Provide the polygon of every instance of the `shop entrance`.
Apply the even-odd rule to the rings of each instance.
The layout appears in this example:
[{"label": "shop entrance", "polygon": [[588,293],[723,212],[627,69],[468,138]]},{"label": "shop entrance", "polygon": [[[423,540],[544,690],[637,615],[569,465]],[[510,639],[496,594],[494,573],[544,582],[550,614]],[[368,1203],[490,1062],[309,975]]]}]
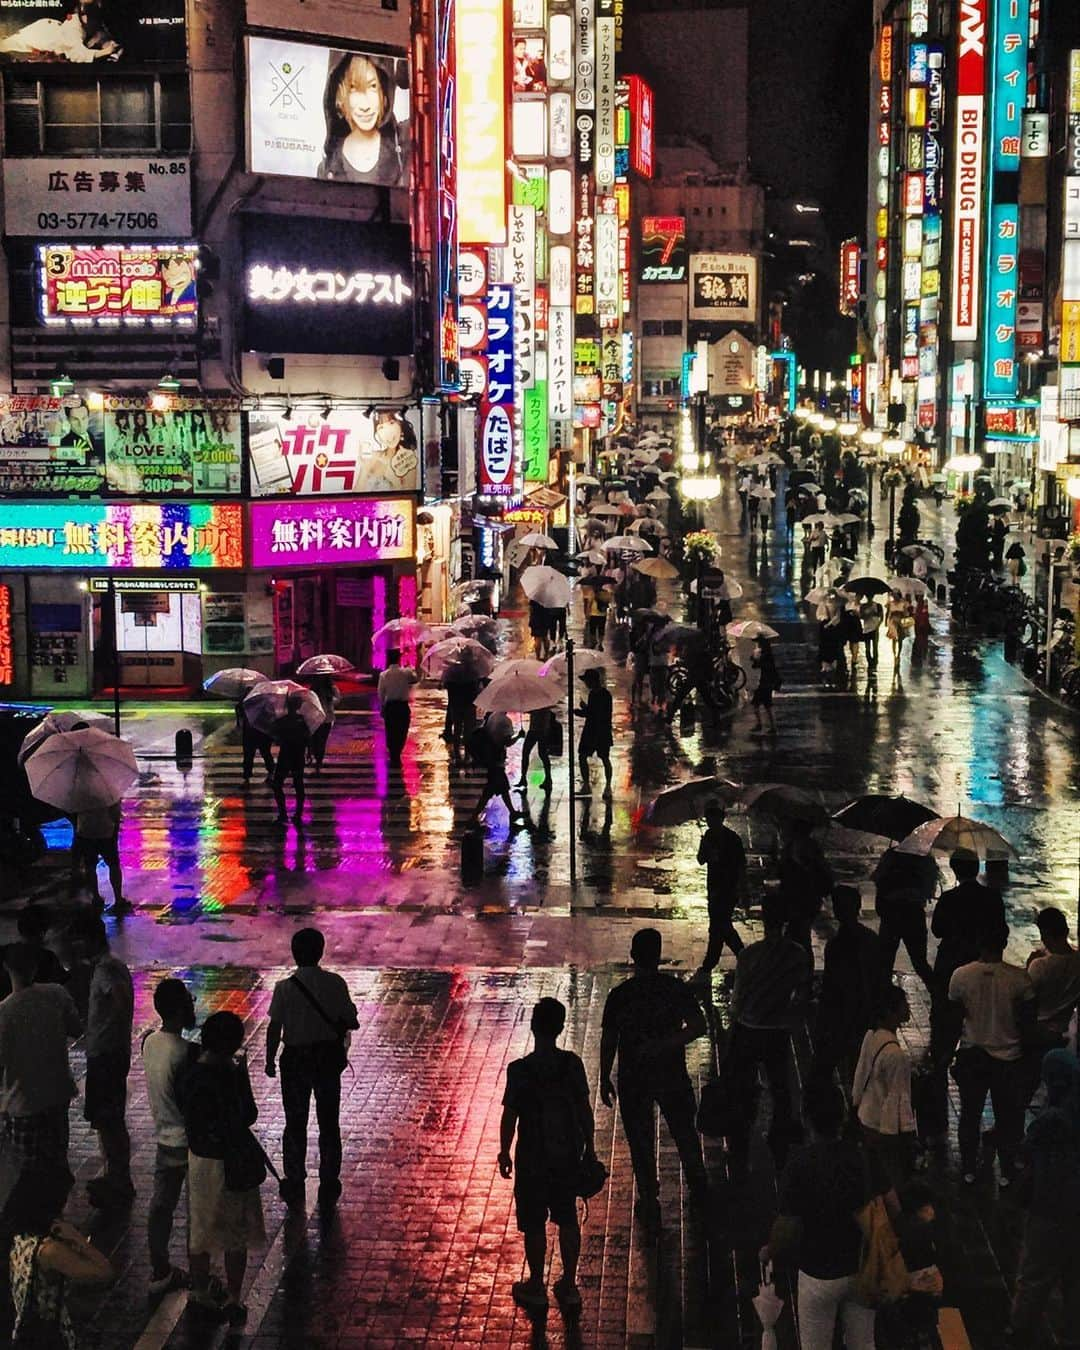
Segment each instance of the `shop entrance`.
[{"label": "shop entrance", "polygon": [[326,573],[303,575],[274,581],[274,623],[277,672],[282,676],[291,675],[300,663],[312,656],[328,652],[343,656],[364,672],[371,669],[371,635],[386,619],[387,578],[383,573]]},{"label": "shop entrance", "polygon": [[94,601],[91,635],[95,692],[112,689],[119,678],[120,688],[161,689],[199,688],[202,675],[202,609],[198,581],[157,582],[152,578],[117,581],[111,594],[107,579],[93,578],[91,584]]}]

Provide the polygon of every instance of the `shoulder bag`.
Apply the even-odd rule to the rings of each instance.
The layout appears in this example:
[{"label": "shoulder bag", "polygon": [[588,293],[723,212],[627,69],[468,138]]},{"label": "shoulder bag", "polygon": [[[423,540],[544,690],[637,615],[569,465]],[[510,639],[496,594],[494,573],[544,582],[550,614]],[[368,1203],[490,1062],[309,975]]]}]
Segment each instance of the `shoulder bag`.
[{"label": "shoulder bag", "polygon": [[295,976],[295,975],[288,978],[289,982],[294,984],[320,1017],[334,1032],[335,1038],[334,1042],[317,1043],[310,1048],[314,1058],[318,1061],[316,1068],[329,1073],[342,1074],[349,1063],[345,1042],[345,1033],[339,1023],[330,1018],[310,990]]},{"label": "shoulder bag", "polygon": [[[871,1308],[896,1302],[910,1290],[910,1278],[886,1204],[884,1194],[871,1194],[866,1204],[855,1213],[854,1218],[862,1234],[859,1269],[856,1275],[856,1297]],[[867,1192],[874,1190],[866,1154],[860,1150]]]}]

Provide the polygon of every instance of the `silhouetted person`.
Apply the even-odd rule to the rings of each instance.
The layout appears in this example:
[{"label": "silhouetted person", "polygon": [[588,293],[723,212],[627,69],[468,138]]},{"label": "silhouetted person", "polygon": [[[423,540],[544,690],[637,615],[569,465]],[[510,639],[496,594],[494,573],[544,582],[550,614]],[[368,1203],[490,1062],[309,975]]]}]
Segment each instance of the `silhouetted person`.
[{"label": "silhouetted person", "polygon": [[273,723],[273,738],[279,745],[277,760],[272,781],[272,788],[277,806],[276,826],[286,825],[286,801],[284,787],[286,779],[291,779],[294,795],[293,824],[301,825],[305,798],[305,762],[312,735],[301,713],[301,695],[291,693],[286,700],[286,714]]},{"label": "silhouetted person", "polygon": [[839,930],[825,945],[823,974],[819,1006],[815,1064],[819,1072],[839,1067],[843,1084],[850,1084],[862,1042],[878,1004],[883,984],[879,936],[859,922],[861,901],[858,889],[844,884],[833,891],[833,911]]},{"label": "silhouetted person", "polygon": [[[514,1195],[518,1229],[523,1236],[529,1277],[512,1285],[513,1300],[527,1309],[541,1312],[548,1304],[544,1278],[547,1220],[557,1224],[563,1273],[553,1288],[559,1303],[570,1312],[581,1308],[581,1296],[575,1280],[581,1242],[574,1185],[581,1160],[594,1158],[594,1124],[588,1083],[583,1063],[577,1055],[557,1047],[556,1041],[564,1029],[566,1009],[557,999],[545,997],[535,1005],[530,1022],[535,1044],[532,1053],[508,1064],[500,1130],[499,1172],[504,1178],[515,1177]],[[517,1142],[513,1162],[509,1153],[516,1134]]]},{"label": "silhouetted person", "polygon": [[903,942],[913,968],[932,994],[935,979],[927,955],[926,903],[933,897],[938,881],[938,869],[932,858],[902,852],[893,845],[882,855],[872,876],[876,889],[875,908],[880,920],[879,932],[884,980],[891,979],[899,946]]},{"label": "silhouetted person", "polygon": [[411,718],[411,699],[412,687],[418,680],[416,671],[403,668],[400,663],[400,651],[391,649],[388,653],[388,664],[379,677],[377,694],[383,718],[388,752],[391,764],[398,765],[407,739]]},{"label": "silhouetted person", "polygon": [[589,691],[586,704],[580,708],[584,721],[577,748],[579,772],[583,791],[591,792],[588,759],[595,755],[603,766],[605,778],[604,799],[611,797],[612,768],[610,754],[613,738],[613,708],[611,692],[604,685],[603,671],[595,669],[583,672],[582,679]]},{"label": "silhouetted person", "polygon": [[506,807],[512,825],[524,820],[523,814],[516,809],[510,796],[510,785],[506,770],[506,755],[508,747],[520,737],[521,733],[515,730],[510,718],[505,712],[490,712],[471,739],[472,753],[482,755],[481,761],[486,770],[486,777],[477,803],[472,814],[477,819],[492,799],[498,797]]},{"label": "silhouetted person", "polygon": [[346,1061],[347,1034],[358,1028],[357,1012],[343,977],[319,966],[326,945],[322,933],[311,927],[299,930],[292,938],[291,949],[297,968],[293,974],[275,985],[269,1012],[265,1068],[268,1076],[275,1076],[278,1046],[285,1040],[281,1058],[281,1085],[284,1114],[282,1198],[292,1205],[303,1201],[306,1172],[307,1132],[310,1101],[314,1097],[319,1133],[319,1201],[331,1206],[341,1194],[340,1084]]},{"label": "silhouetted person", "polygon": [[105,861],[113,893],[113,904],[108,912],[119,915],[128,912],[132,907],[123,897],[123,883],[118,844],[121,816],[121,806],[119,802],[110,805],[78,812],[76,816],[74,847],[78,873],[85,877],[90,889],[94,908],[100,911],[104,906],[97,879],[97,864],[99,859]]},{"label": "silhouetted person", "polygon": [[[59,958],[45,943],[45,937],[49,929],[51,920],[49,910],[42,905],[31,904],[19,911],[17,918],[18,940],[33,949],[37,956],[37,964],[33,984],[45,983],[66,984],[69,978],[69,973]],[[0,1000],[8,996],[12,988],[6,969],[0,966]]]},{"label": "silhouetted person", "polygon": [[834,878],[819,841],[812,835],[812,825],[809,821],[794,819],[789,822],[779,862],[779,894],[787,913],[787,936],[811,953],[811,925],[820,912],[825,898],[832,892]]},{"label": "silhouetted person", "polygon": [[249,782],[253,774],[256,755],[261,757],[268,776],[272,777],[275,767],[272,749],[273,742],[269,736],[257,730],[249,720],[243,699],[236,704],[236,721],[241,733],[242,763],[242,776],[245,783]]},{"label": "silhouetted person", "polygon": [[620,1113],[631,1154],[642,1222],[646,1230],[656,1230],[660,1216],[655,1144],[655,1107],[659,1107],[675,1142],[692,1197],[703,1202],[708,1190],[699,1134],[695,1127],[696,1101],[685,1063],[685,1046],[706,1033],[705,1016],[689,988],[673,975],[659,972],[661,934],[648,927],[635,933],[631,946],[634,976],[609,991],[603,1012],[600,1063],[600,1090],[602,1102],[610,1108],[616,1095],[610,1075],[618,1057],[618,1096]]},{"label": "silhouetted person", "polygon": [[725,825],[725,812],[722,804],[714,802],[706,806],[705,816],[707,828],[702,837],[696,860],[707,867],[708,943],[706,952],[696,976],[707,976],[717,965],[726,942],[735,957],[744,945],[733,923],[733,912],[739,901],[745,884],[746,864],[745,851],[740,837]]}]

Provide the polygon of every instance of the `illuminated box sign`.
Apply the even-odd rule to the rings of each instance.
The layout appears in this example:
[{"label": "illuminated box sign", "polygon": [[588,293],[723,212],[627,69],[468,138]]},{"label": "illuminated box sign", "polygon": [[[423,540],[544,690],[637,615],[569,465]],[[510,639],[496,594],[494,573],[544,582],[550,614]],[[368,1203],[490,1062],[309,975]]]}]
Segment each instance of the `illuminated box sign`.
[{"label": "illuminated box sign", "polygon": [[[619,228],[617,214],[613,211],[604,210],[597,214],[595,229],[595,284],[596,310],[601,320],[614,319],[621,310],[621,292],[619,282]],[[604,199],[605,204],[613,203],[613,199]]]},{"label": "illuminated box sign", "polygon": [[408,189],[410,181],[410,102],[407,57],[403,50],[387,54],[333,48],[285,39],[250,36],[246,38],[248,72],[247,91],[248,168],[253,172]]},{"label": "illuminated box sign", "polygon": [[652,89],[640,76],[632,75],[628,78],[630,97],[630,163],[632,169],[646,179],[652,179],[654,171],[654,98]]},{"label": "illuminated box sign", "polygon": [[1020,165],[1024,112],[1027,89],[1027,63],[1031,0],[995,0],[994,52],[993,57],[993,105],[992,122],[993,166],[996,172],[1017,172]]},{"label": "illuminated box sign", "polygon": [[5,503],[0,526],[0,568],[131,569],[237,569],[244,566],[241,505],[237,504]]},{"label": "illuminated box sign", "polygon": [[928,73],[928,46],[923,43],[912,43],[909,49],[909,60],[908,75],[909,83],[913,85],[923,85],[927,83]]},{"label": "illuminated box sign", "polygon": [[195,578],[127,577],[91,577],[88,581],[88,590],[95,594],[106,594],[111,591],[117,594],[198,594],[203,583]]},{"label": "illuminated box sign", "polygon": [[574,0],[574,17],[576,49],[575,108],[579,110],[593,110],[595,105],[596,43],[596,16],[594,0]]},{"label": "illuminated box sign", "polygon": [[531,482],[547,482],[549,462],[548,427],[548,389],[546,380],[537,379],[532,387],[525,391],[523,417],[524,479]]},{"label": "illuminated box sign", "polygon": [[435,50],[436,74],[435,181],[436,221],[436,273],[435,320],[440,333],[438,375],[440,387],[445,391],[459,388],[461,351],[458,336],[458,306],[457,283],[458,246],[457,172],[455,0],[435,0],[436,41]]},{"label": "illuminated box sign", "polygon": [[152,62],[184,62],[186,51],[184,0],[140,0],[140,4],[126,4],[77,6],[68,0],[0,0],[0,61],[113,66],[129,66]]},{"label": "illuminated box sign", "polygon": [[50,158],[5,158],[3,162],[4,223],[7,235],[39,237],[56,233],[72,239],[98,239],[115,234],[145,238],[182,238],[192,233],[189,161],[176,158],[66,159]]},{"label": "illuminated box sign", "polygon": [[570,305],[552,304],[549,309],[548,348],[548,414],[553,421],[561,421],[570,419],[573,409],[572,384],[574,371],[574,344],[572,311]]},{"label": "illuminated box sign", "polygon": [[953,341],[974,341],[978,338],[979,276],[981,260],[984,119],[986,80],[986,36],[987,0],[960,0],[956,78],[957,82],[953,214],[951,328]]},{"label": "illuminated box sign", "polygon": [[861,248],[858,240],[846,240],[841,247],[840,269],[841,283],[841,295],[840,312],[846,316],[851,316],[856,312],[861,294]]},{"label": "illuminated box sign", "polygon": [[503,0],[457,0],[455,41],[457,81],[456,124],[459,130],[457,150],[458,235],[463,242],[499,245],[506,241],[507,173],[506,165],[508,154],[506,119],[508,75],[506,48],[506,10]]},{"label": "illuminated box sign", "polygon": [[708,321],[742,320],[752,322],[756,312],[757,290],[757,260],[751,255],[697,254],[690,257],[690,318]]},{"label": "illuminated box sign", "polygon": [[903,192],[903,205],[904,215],[913,216],[921,215],[924,203],[924,179],[922,174],[914,173],[908,173],[904,175]]},{"label": "illuminated box sign", "polygon": [[48,326],[138,326],[194,328],[196,320],[198,248],[190,244],[104,245],[97,248],[75,243],[40,245],[37,250],[40,320]]},{"label": "illuminated box sign", "polygon": [[62,398],[45,395],[0,395],[0,496],[96,496],[105,489],[104,429],[101,411],[91,410],[79,396]]},{"label": "illuminated box sign", "polygon": [[515,476],[514,392],[515,376],[514,345],[514,291],[511,285],[491,284],[487,293],[487,390],[480,404],[477,422],[479,469],[478,489],[481,495],[500,497],[517,496]]},{"label": "illuminated box sign", "polygon": [[598,189],[610,190],[615,181],[615,27],[613,18],[601,18],[596,20],[596,70],[595,93],[596,125],[595,172]]},{"label": "illuminated box sign", "polygon": [[0,584],[0,686],[8,686],[14,683],[13,621],[11,590],[7,585]]},{"label": "illuminated box sign", "polygon": [[107,396],[103,416],[107,488],[113,493],[124,496],[188,496],[200,494],[239,494],[241,485],[242,441],[240,409],[237,403],[158,396],[158,407],[144,398]]},{"label": "illuminated box sign", "polygon": [[418,491],[420,487],[419,439],[417,425],[398,409],[374,407],[370,410],[331,407],[324,417],[325,404],[291,408],[288,416],[267,410],[250,413],[248,429],[251,493],[255,497],[287,495],[300,496]]},{"label": "illuminated box sign", "polygon": [[243,216],[244,262],[244,349],[277,352],[406,356],[413,350],[412,261],[408,226],[290,215]]},{"label": "illuminated box sign", "polygon": [[412,497],[389,497],[322,501],[297,501],[250,504],[249,509],[252,567],[274,569],[326,565],[383,563],[412,559],[415,555],[415,505]]},{"label": "illuminated box sign", "polygon": [[1015,398],[1017,389],[1016,332],[1018,282],[1019,207],[1014,204],[995,204],[991,211],[991,229],[987,283],[987,322],[984,340],[983,383],[984,396],[989,399]]}]

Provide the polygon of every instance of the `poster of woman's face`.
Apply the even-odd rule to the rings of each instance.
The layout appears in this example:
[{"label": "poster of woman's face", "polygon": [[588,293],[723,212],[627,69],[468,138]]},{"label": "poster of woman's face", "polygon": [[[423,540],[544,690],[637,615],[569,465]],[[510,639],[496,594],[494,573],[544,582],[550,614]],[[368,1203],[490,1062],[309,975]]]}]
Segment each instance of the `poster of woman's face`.
[{"label": "poster of woman's face", "polygon": [[249,167],[254,172],[409,188],[410,164],[410,97],[407,53],[377,53],[316,46],[310,43],[251,36],[247,38],[249,77]]}]

